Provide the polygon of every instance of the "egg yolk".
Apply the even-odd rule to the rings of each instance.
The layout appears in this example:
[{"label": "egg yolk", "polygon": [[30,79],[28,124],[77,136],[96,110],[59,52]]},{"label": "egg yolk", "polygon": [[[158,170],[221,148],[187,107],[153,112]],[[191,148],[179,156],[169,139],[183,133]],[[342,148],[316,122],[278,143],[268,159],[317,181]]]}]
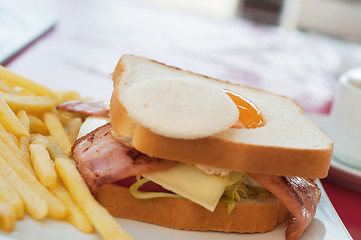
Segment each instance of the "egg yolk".
[{"label": "egg yolk", "polygon": [[239,118],[236,124],[231,127],[234,128],[239,129],[244,128],[248,128],[248,129],[261,127],[265,125],[265,122],[263,117],[260,111],[255,104],[248,99],[235,92],[225,89],[223,89],[225,92],[232,100],[236,105],[239,111]]}]

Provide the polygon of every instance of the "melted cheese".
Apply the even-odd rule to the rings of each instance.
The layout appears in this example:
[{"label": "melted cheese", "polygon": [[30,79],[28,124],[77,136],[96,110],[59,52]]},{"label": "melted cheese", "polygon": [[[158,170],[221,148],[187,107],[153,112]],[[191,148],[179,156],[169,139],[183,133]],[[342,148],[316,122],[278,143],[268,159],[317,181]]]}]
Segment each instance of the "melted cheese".
[{"label": "melted cheese", "polygon": [[91,132],[97,128],[104,125],[109,122],[110,122],[109,118],[105,117],[88,117],[81,126],[81,127],[78,134],[78,139],[87,134]]},{"label": "melted cheese", "polygon": [[224,178],[217,176],[211,176],[206,174],[193,165],[181,163],[167,170],[163,171],[147,173],[142,175],[146,178],[160,185],[166,189],[175,193],[181,196],[202,206],[213,212],[218,203],[220,198],[222,195],[228,182],[228,178]]}]

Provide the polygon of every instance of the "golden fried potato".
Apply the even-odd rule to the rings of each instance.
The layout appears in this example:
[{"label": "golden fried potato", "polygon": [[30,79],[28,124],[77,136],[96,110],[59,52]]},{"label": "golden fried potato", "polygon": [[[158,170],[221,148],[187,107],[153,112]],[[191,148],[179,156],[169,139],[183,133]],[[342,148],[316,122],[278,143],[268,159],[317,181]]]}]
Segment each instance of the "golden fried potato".
[{"label": "golden fried potato", "polygon": [[34,168],[35,173],[40,182],[46,187],[50,189],[54,189],[56,187],[57,177],[53,164],[45,145],[41,143],[31,143],[29,146],[31,157],[32,164]]},{"label": "golden fried potato", "polygon": [[95,227],[98,232],[102,235],[103,239],[110,240],[119,239],[126,240],[133,239],[130,235],[126,233],[124,229],[119,225],[115,218],[110,215],[107,210],[98,203],[91,194],[89,189],[84,180],[81,176],[70,158],[55,158],[55,167],[60,177],[73,198],[77,204],[81,207]]},{"label": "golden fried potato", "polygon": [[30,134],[24,126],[19,120],[16,116],[14,112],[12,110],[8,105],[5,100],[0,98],[0,122],[5,128],[6,129],[11,132],[17,136],[30,136]]},{"label": "golden fried potato", "polygon": [[54,98],[58,98],[58,94],[52,90],[48,88],[43,85],[37,83],[17,74],[0,65],[0,79],[1,79],[9,85],[15,86],[30,90],[36,93],[40,96],[50,96]]},{"label": "golden fried potato", "polygon": [[90,233],[94,232],[94,229],[92,224],[89,219],[81,209],[75,202],[69,193],[64,186],[62,182],[58,179],[58,181],[55,188],[51,190],[53,194],[65,204],[69,210],[69,213],[67,217],[67,220],[77,228],[82,231],[86,233]]},{"label": "golden fried potato", "polygon": [[12,94],[0,92],[0,99],[2,99],[6,101],[13,111],[25,110],[27,112],[31,113],[35,112],[35,113],[49,110],[53,108],[58,104],[58,100],[54,98],[46,96],[26,96],[14,94]]},{"label": "golden fried potato", "polygon": [[15,212],[17,220],[18,219],[22,219],[24,216],[24,204],[22,199],[13,186],[9,183],[7,179],[5,178],[0,174],[0,199],[2,199],[8,202],[13,208]]},{"label": "golden fried potato", "polygon": [[70,154],[72,145],[67,135],[63,126],[55,114],[51,113],[45,113],[44,116],[44,121],[50,133],[56,142],[64,152],[65,153],[69,156]]}]

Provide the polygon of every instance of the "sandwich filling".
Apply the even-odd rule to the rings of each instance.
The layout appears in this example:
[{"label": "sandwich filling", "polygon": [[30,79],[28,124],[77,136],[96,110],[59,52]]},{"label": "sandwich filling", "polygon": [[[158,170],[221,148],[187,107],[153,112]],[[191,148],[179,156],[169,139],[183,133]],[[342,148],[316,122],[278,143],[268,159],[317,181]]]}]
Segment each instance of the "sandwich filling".
[{"label": "sandwich filling", "polygon": [[[113,183],[120,184],[125,187],[129,187],[134,196],[139,198],[160,197],[183,197],[195,202],[212,211],[214,203],[201,201],[199,197],[192,196],[193,192],[189,190],[180,190],[183,186],[175,187],[172,180],[167,180],[166,173],[175,169],[189,168],[196,173],[196,177],[200,175],[209,176],[203,171],[196,167],[168,160],[150,157],[115,139],[110,132],[112,124],[108,123],[97,128],[79,139],[73,147],[73,156],[80,172],[91,190],[95,193],[99,186]],[[286,234],[286,239],[297,239],[313,219],[320,196],[320,190],[312,180],[296,177],[288,177],[259,174],[230,172],[232,173],[223,177],[214,175],[210,176],[218,178],[219,190],[209,191],[214,195],[213,199],[217,199],[216,204],[221,200],[229,203],[229,213],[236,202],[248,198],[264,197],[269,194],[274,194],[289,210],[294,217],[290,219]],[[258,182],[262,187],[249,183],[248,176]],[[190,189],[196,186],[194,178],[191,182],[186,184]],[[86,111],[83,110],[79,113],[87,115]],[[154,184],[149,188],[149,182]]]},{"label": "sandwich filling", "polygon": [[[209,168],[202,167],[173,161],[150,157],[134,149],[123,144],[112,137],[110,133],[111,125],[108,123],[92,131],[78,140],[73,148],[73,156],[77,164],[78,168],[92,192],[96,192],[98,187],[107,184],[116,182],[127,187],[130,186],[130,190],[134,197],[141,198],[151,198],[160,196],[173,197],[182,197],[190,200],[213,212],[220,199],[225,202],[229,203],[229,211],[231,211],[236,201],[241,201],[248,198],[252,198],[261,197],[269,194],[265,189],[258,186],[252,186],[245,173],[233,172],[218,170],[212,174]],[[137,190],[147,181],[151,181],[160,186],[157,190],[145,188],[146,192]],[[94,119],[89,118],[83,126],[93,127],[93,123]],[[138,176],[137,181],[128,179],[128,177]],[[218,176],[222,171],[224,176]],[[127,179],[126,184],[124,184],[124,179]],[[168,193],[166,195],[158,193]],[[101,123],[100,119],[96,120]],[[140,179],[140,176],[145,179]]]}]

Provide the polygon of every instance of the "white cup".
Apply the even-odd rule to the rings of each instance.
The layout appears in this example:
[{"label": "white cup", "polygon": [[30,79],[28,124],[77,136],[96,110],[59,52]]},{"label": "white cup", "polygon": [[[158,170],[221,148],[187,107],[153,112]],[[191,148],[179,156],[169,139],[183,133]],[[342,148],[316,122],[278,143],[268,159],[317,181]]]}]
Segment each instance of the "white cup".
[{"label": "white cup", "polygon": [[339,160],[355,167],[361,168],[361,68],[356,68],[344,73],[339,79],[339,83],[331,112],[331,124],[330,135],[334,141],[334,156]]}]

